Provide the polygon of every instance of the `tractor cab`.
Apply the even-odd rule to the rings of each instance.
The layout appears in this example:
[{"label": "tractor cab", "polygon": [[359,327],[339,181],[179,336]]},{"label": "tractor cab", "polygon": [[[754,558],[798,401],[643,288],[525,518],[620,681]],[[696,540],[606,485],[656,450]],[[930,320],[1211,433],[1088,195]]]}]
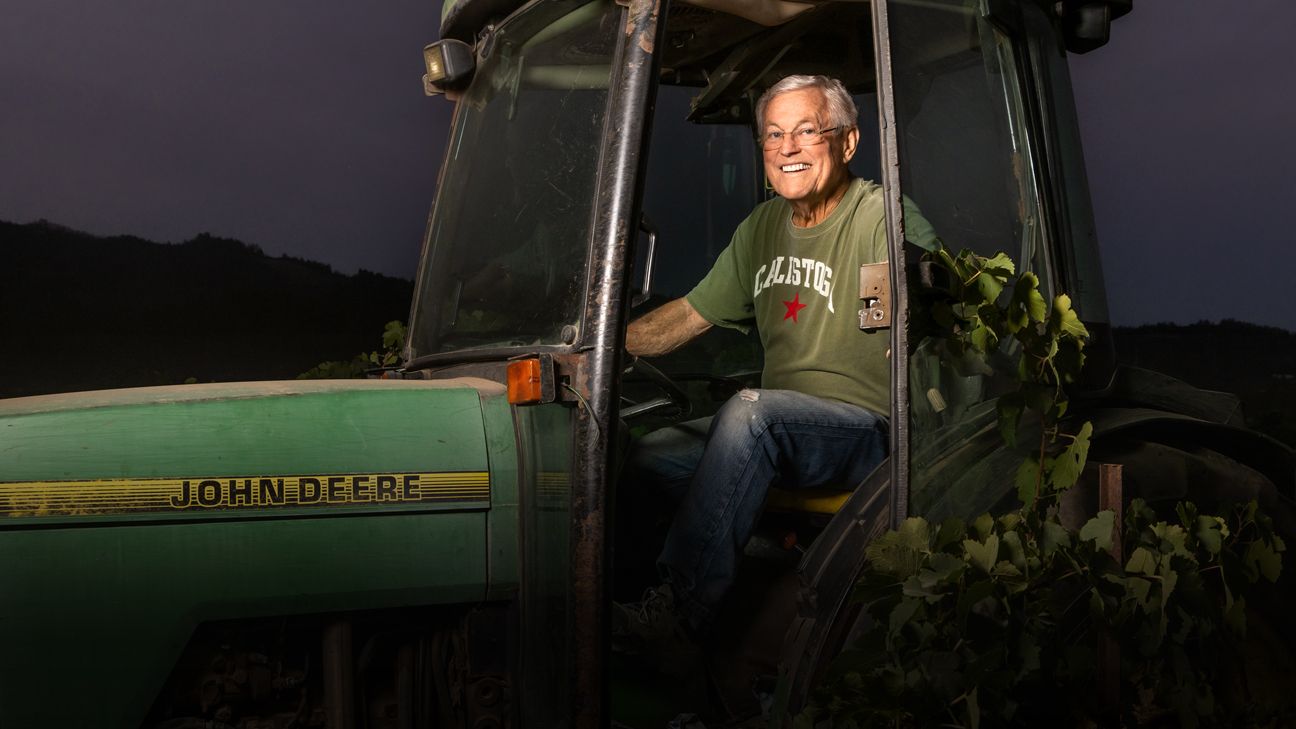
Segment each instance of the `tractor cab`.
[{"label": "tractor cab", "polygon": [[[463,0],[446,4],[440,41],[426,48],[426,89],[455,100],[455,116],[418,277],[404,372],[411,377],[481,376],[508,383],[523,440],[554,469],[533,474],[536,514],[523,507],[522,656],[563,646],[562,660],[525,668],[524,714],[548,717],[554,695],[566,695],[576,724],[592,726],[607,719],[607,609],[614,590],[611,544],[621,455],[627,440],[655,428],[713,412],[740,387],[758,385],[762,356],[757,338],[719,329],[651,365],[627,368],[621,352],[626,322],[686,292],[703,277],[746,214],[774,194],[764,180],[752,106],[765,89],[787,74],[823,74],[841,79],[857,101],[861,142],[851,171],[885,190],[889,267],[860,291],[860,329],[891,338],[891,455],[867,481],[826,493],[774,495],[769,508],[812,526],[783,541],[799,581],[785,591],[799,611],[774,657],[772,694],[783,711],[796,711],[832,640],[829,636],[868,537],[910,514],[969,514],[995,505],[1005,494],[984,489],[987,479],[1016,462],[1002,456],[994,427],[995,398],[1005,388],[991,373],[970,375],[950,369],[912,321],[918,301],[919,263],[935,239],[988,256],[1002,250],[1039,277],[1045,298],[1068,291],[1080,316],[1097,336],[1087,374],[1097,390],[1110,379],[1105,301],[1065,54],[1102,45],[1110,19],[1129,9],[1129,4],[971,0],[767,3],[553,0],[521,4]],[[911,234],[903,213],[912,203],[931,225]]]}]

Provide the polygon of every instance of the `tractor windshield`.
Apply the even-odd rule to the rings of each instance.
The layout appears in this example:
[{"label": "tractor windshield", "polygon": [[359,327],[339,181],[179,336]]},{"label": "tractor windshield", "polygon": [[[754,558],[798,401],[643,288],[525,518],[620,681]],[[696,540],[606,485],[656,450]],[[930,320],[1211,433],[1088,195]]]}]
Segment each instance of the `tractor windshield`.
[{"label": "tractor windshield", "polygon": [[462,349],[569,344],[575,340],[580,322],[601,135],[612,59],[615,50],[617,7],[613,2],[559,2],[538,3],[512,17],[480,45],[478,69],[457,108],[422,260],[412,315],[411,357]]}]

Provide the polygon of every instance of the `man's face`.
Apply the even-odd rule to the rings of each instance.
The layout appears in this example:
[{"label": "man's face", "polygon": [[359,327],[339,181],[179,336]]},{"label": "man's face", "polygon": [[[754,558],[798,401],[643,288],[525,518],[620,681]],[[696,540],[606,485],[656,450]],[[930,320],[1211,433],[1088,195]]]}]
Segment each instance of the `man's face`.
[{"label": "man's face", "polygon": [[[847,164],[855,150],[859,131],[854,127],[829,132],[819,139],[816,135],[804,140],[796,132],[807,129],[822,130],[833,126],[824,93],[815,87],[780,93],[768,102],[765,113],[764,140],[771,131],[783,131],[782,140],[774,149],[766,148],[763,153],[766,176],[777,193],[794,204],[817,205],[832,197],[849,179]],[[803,145],[805,141],[822,142],[799,147],[798,138]]]}]

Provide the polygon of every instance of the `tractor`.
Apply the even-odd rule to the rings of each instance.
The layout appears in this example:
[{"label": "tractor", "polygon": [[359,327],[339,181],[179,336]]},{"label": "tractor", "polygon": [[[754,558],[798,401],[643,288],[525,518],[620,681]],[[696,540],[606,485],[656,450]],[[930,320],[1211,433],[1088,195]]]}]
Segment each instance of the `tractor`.
[{"label": "tractor", "polygon": [[1098,49],[1133,0],[445,0],[438,40],[423,49],[425,92],[455,109],[415,284],[402,366],[358,380],[190,384],[0,400],[0,725],[7,727],[287,728],[660,726],[609,647],[610,602],[636,586],[615,545],[620,457],[635,434],[716,409],[736,388],[758,384],[761,352],[752,339],[720,330],[662,362],[629,362],[622,350],[628,320],[699,281],[751,208],[769,197],[754,133],[753,102],[766,87],[791,72],[839,77],[860,107],[861,145],[852,170],[884,187],[890,262],[860,281],[860,335],[890,337],[890,456],[862,483],[823,493],[775,493],[767,509],[775,538],[751,545],[754,599],[735,605],[734,663],[708,692],[733,717],[756,715],[783,727],[803,708],[819,674],[853,630],[848,595],[868,541],[909,515],[971,515],[998,506],[1017,460],[994,432],[997,376],[954,373],[912,323],[922,301],[921,250],[907,241],[904,198],[914,201],[950,248],[1005,253],[1037,276],[1046,298],[1065,291],[1094,337],[1073,406],[1095,425],[1092,459],[1124,465],[1125,492],[1167,502],[1190,494],[1262,500],[1289,534],[1296,465],[1292,450],[1243,428],[1236,399],[1116,364],[1066,56]]}]

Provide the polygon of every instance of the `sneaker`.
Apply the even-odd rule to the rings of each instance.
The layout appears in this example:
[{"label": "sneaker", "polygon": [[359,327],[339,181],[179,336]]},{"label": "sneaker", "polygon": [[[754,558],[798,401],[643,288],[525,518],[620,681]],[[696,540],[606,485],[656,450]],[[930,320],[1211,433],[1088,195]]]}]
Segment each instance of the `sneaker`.
[{"label": "sneaker", "polygon": [[702,654],[690,635],[685,621],[678,613],[670,586],[662,585],[648,590],[640,602],[624,604],[614,603],[612,619],[612,647],[614,652],[637,657],[660,673],[679,676],[693,673],[700,664]]},{"label": "sneaker", "polygon": [[665,584],[646,590],[641,601],[632,603],[613,603],[612,630],[614,650],[632,654],[637,652],[638,644],[650,643],[673,639],[683,627],[683,621],[676,611],[673,594],[670,585]]}]

